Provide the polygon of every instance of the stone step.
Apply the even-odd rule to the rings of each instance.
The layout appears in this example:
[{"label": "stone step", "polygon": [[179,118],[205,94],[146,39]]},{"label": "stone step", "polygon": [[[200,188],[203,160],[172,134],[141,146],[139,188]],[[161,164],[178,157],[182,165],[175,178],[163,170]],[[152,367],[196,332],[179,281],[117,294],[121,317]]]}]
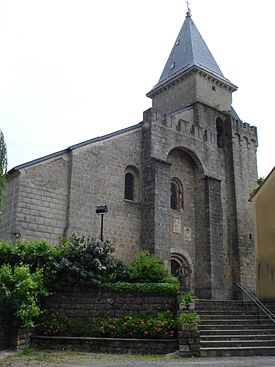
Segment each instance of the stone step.
[{"label": "stone step", "polygon": [[251,334],[256,336],[259,335],[275,335],[275,328],[271,329],[266,328],[266,329],[240,329],[236,329],[232,330],[232,328],[230,329],[208,329],[202,330],[201,328],[200,333],[201,337],[207,336],[209,335],[214,336],[214,335],[218,336],[223,335],[251,335]]},{"label": "stone step", "polygon": [[239,300],[226,300],[224,301],[220,300],[214,301],[216,300],[198,300],[197,304],[196,302],[196,307],[218,307],[220,306],[229,308],[232,307],[249,307],[251,306],[256,307],[254,302],[247,302]]},{"label": "stone step", "polygon": [[273,326],[272,322],[267,319],[257,320],[259,319],[239,318],[227,318],[213,319],[207,318],[209,319],[203,319],[203,317],[200,321],[201,326],[202,325],[209,324],[209,325],[214,324],[218,324],[239,325],[237,324],[246,326],[245,325],[247,324],[264,326],[269,324],[270,328],[272,324]]},{"label": "stone step", "polygon": [[263,315],[265,314],[261,311],[253,308],[249,309],[229,309],[231,310],[226,309],[208,308],[199,309],[195,308],[195,311],[198,313],[210,313],[208,314],[216,313],[218,314],[223,313],[238,314],[242,314],[246,313],[256,315]]},{"label": "stone step", "polygon": [[229,310],[224,311],[214,310],[216,309],[210,310],[207,309],[203,310],[194,310],[200,315],[226,315],[230,314],[231,315],[252,315],[256,317],[259,315],[265,316],[267,317],[264,313],[255,311],[249,311],[243,310],[241,311],[237,310],[233,310],[227,311]]},{"label": "stone step", "polygon": [[[248,323],[244,324],[239,323],[235,324],[230,324],[230,328],[232,332],[236,330],[234,329],[242,329],[242,327],[245,329],[259,329],[257,330],[266,329],[272,329],[272,325],[269,323],[264,324],[262,323],[256,324]],[[199,326],[199,330],[223,330],[228,329],[229,325],[228,323],[200,323]]]},{"label": "stone step", "polygon": [[224,339],[226,340],[201,340],[201,347],[249,347],[270,346],[274,346],[275,348],[275,340],[250,340],[242,339],[230,340]]},{"label": "stone step", "polygon": [[262,346],[258,347],[237,347],[239,348],[231,347],[215,347],[211,348],[203,347],[201,348],[200,353],[201,357],[228,357],[232,356],[236,357],[241,356],[274,356],[275,354],[275,347],[273,346]]},{"label": "stone step", "polygon": [[248,356],[275,355],[275,326],[269,318],[265,314],[258,310],[256,306],[252,302],[200,300],[195,309],[200,318],[199,326],[201,342],[201,357],[236,356]]},{"label": "stone step", "polygon": [[195,307],[196,311],[208,309],[229,311],[230,310],[253,310],[257,311],[258,309],[257,307],[253,302],[249,303],[243,303],[240,301],[199,301],[196,305]]},{"label": "stone step", "polygon": [[275,341],[275,334],[265,334],[261,333],[255,334],[245,334],[247,333],[235,334],[230,333],[226,334],[219,334],[221,335],[210,334],[200,335],[200,337],[202,341],[217,341],[222,340],[220,341],[227,340],[271,340]]},{"label": "stone step", "polygon": [[243,320],[245,319],[255,321],[257,322],[258,320],[263,321],[267,321],[271,320],[265,315],[262,315],[258,316],[247,314],[203,314],[200,313],[198,314],[201,320],[209,319],[210,320],[214,319],[218,320],[223,319],[229,320],[236,319]]}]

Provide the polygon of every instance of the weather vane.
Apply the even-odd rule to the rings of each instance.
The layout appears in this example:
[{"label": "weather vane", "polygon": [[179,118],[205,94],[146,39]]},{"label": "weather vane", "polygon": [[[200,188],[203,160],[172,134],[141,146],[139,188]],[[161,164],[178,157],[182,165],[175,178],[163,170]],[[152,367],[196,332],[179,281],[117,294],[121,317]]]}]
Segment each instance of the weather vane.
[{"label": "weather vane", "polygon": [[187,11],[186,15],[189,16],[191,16],[191,13],[190,4],[188,0],[186,0]]}]

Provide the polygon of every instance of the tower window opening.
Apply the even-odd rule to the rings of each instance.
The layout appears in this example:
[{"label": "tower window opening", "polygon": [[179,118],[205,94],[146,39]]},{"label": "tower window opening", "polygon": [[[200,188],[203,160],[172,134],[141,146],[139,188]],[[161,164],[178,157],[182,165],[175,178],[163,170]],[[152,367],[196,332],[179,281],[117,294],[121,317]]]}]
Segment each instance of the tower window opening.
[{"label": "tower window opening", "polygon": [[177,179],[172,179],[171,183],[171,187],[170,204],[171,209],[179,211],[183,209],[183,191],[182,186],[179,180]]},{"label": "tower window opening", "polygon": [[133,201],[134,199],[134,178],[133,174],[132,174],[128,172],[125,176],[125,190],[124,197],[126,200],[130,200]]},{"label": "tower window opening", "polygon": [[217,145],[219,148],[223,148],[224,146],[224,123],[221,118],[217,118],[216,123],[217,141]]}]

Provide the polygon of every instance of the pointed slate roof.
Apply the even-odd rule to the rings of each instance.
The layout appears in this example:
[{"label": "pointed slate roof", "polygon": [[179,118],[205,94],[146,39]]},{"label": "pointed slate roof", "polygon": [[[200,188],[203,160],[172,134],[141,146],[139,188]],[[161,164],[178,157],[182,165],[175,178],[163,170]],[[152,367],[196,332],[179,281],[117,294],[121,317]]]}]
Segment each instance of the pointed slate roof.
[{"label": "pointed slate roof", "polygon": [[195,66],[207,72],[237,89],[229,80],[225,78],[223,74],[206,44],[193,21],[190,14],[190,11],[187,11],[185,20],[180,31],[172,50],[157,84],[149,94],[154,90],[177,75]]}]

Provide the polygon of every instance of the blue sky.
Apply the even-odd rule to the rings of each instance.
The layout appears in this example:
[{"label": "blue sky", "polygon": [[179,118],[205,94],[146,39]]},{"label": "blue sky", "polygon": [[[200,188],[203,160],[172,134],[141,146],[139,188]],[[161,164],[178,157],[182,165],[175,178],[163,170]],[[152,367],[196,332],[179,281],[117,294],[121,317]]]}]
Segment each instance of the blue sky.
[{"label": "blue sky", "polygon": [[[183,21],[185,17],[186,7],[184,0],[141,0],[137,1],[121,0],[0,0],[0,127],[4,134],[8,149],[9,169],[19,164],[62,149],[79,142],[123,128],[141,121],[143,111],[150,107],[151,100],[144,96],[158,80]],[[274,97],[273,87],[275,79],[272,68],[275,63],[273,36],[275,32],[273,1],[267,0],[258,1],[253,0],[191,0],[190,5],[193,19],[224,75],[240,88],[233,94],[233,105],[242,120],[258,127],[259,136],[258,169],[260,176],[266,176],[273,167],[275,152],[273,111]]]}]

